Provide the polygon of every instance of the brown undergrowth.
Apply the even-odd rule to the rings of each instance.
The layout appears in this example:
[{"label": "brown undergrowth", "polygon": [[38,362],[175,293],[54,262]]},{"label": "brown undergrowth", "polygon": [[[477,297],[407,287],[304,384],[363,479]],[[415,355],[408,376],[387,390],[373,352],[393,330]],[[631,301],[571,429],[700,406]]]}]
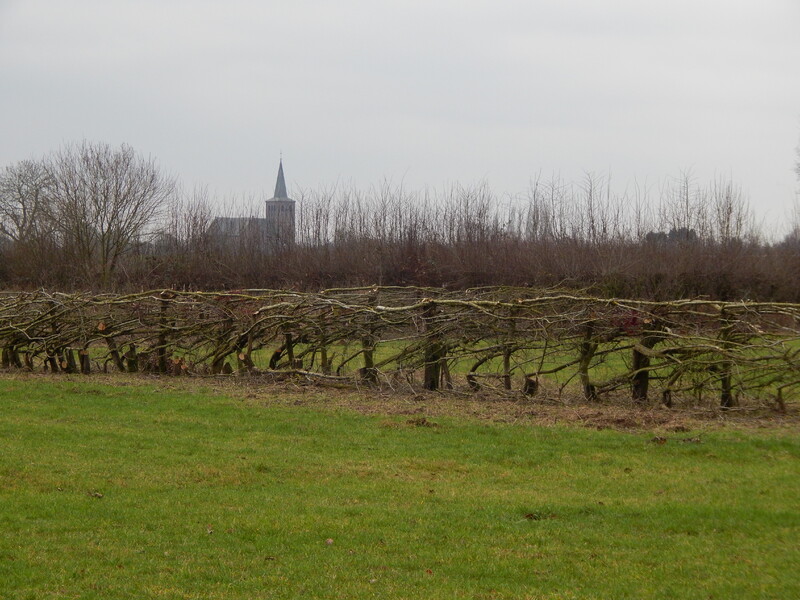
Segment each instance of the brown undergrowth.
[{"label": "brown undergrowth", "polygon": [[[177,378],[146,375],[97,374],[86,376],[70,375],[56,377],[19,371],[0,374],[2,380],[34,380],[120,386],[152,386],[171,391],[194,391],[228,397],[238,401],[267,408],[271,406],[302,406],[317,410],[343,410],[368,415],[392,417],[403,416],[408,417],[398,426],[438,426],[437,418],[463,418],[489,422],[535,426],[572,426],[633,432],[651,432],[686,442],[684,433],[726,428],[800,431],[800,410],[791,404],[783,414],[769,408],[728,410],[692,408],[671,409],[656,403],[642,407],[631,402],[608,404],[586,402],[579,394],[550,397],[544,395],[531,398],[519,393],[510,393],[499,390],[470,393],[456,391],[420,392],[366,388],[357,389],[299,379],[276,381],[253,377],[205,377]],[[399,425],[393,419],[392,426]]]}]

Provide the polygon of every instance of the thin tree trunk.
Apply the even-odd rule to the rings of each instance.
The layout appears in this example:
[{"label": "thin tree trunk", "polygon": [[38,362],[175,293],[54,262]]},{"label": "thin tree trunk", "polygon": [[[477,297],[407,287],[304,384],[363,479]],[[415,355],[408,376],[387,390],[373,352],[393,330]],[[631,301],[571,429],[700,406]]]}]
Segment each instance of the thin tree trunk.
[{"label": "thin tree trunk", "polygon": [[441,363],[442,359],[445,354],[443,345],[441,341],[441,337],[435,326],[434,319],[437,312],[437,308],[434,302],[428,302],[423,309],[423,321],[426,334],[426,341],[424,351],[424,364],[423,387],[428,390],[438,390],[441,376]]},{"label": "thin tree trunk", "polygon": [[594,401],[598,400],[596,387],[591,381],[589,375],[589,369],[591,362],[598,347],[598,343],[593,339],[594,329],[594,323],[589,322],[586,327],[584,338],[580,345],[580,358],[578,367],[580,380],[583,391],[584,398],[590,401]]}]

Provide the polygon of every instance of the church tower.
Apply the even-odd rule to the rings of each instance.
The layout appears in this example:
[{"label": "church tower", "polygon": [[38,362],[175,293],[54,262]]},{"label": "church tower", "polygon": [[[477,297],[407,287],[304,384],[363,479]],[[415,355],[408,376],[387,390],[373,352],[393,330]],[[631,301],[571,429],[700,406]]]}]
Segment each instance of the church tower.
[{"label": "church tower", "polygon": [[293,245],[295,241],[295,201],[288,197],[281,158],[278,172],[274,195],[271,199],[266,200],[266,220],[268,237],[283,246]]}]

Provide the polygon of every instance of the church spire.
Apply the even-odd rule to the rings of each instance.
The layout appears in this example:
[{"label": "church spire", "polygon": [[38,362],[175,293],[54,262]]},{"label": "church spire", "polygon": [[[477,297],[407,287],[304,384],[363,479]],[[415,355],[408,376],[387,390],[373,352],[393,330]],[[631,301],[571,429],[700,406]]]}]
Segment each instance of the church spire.
[{"label": "church spire", "polygon": [[274,199],[288,199],[288,196],[285,182],[283,169],[282,164],[282,159],[281,157],[274,194]]}]

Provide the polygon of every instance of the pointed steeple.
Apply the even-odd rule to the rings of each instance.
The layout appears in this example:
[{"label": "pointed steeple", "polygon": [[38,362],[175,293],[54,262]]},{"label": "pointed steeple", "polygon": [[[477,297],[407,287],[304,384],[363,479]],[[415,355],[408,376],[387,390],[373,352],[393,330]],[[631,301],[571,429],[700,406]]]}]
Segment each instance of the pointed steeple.
[{"label": "pointed steeple", "polygon": [[282,158],[279,164],[279,168],[277,178],[274,194],[274,199],[288,199],[288,196],[285,182],[283,169],[282,164]]},{"label": "pointed steeple", "polygon": [[295,238],[295,201],[288,197],[281,157],[273,199],[265,200],[265,214],[264,223],[272,244],[278,243],[286,247],[293,245]]}]

